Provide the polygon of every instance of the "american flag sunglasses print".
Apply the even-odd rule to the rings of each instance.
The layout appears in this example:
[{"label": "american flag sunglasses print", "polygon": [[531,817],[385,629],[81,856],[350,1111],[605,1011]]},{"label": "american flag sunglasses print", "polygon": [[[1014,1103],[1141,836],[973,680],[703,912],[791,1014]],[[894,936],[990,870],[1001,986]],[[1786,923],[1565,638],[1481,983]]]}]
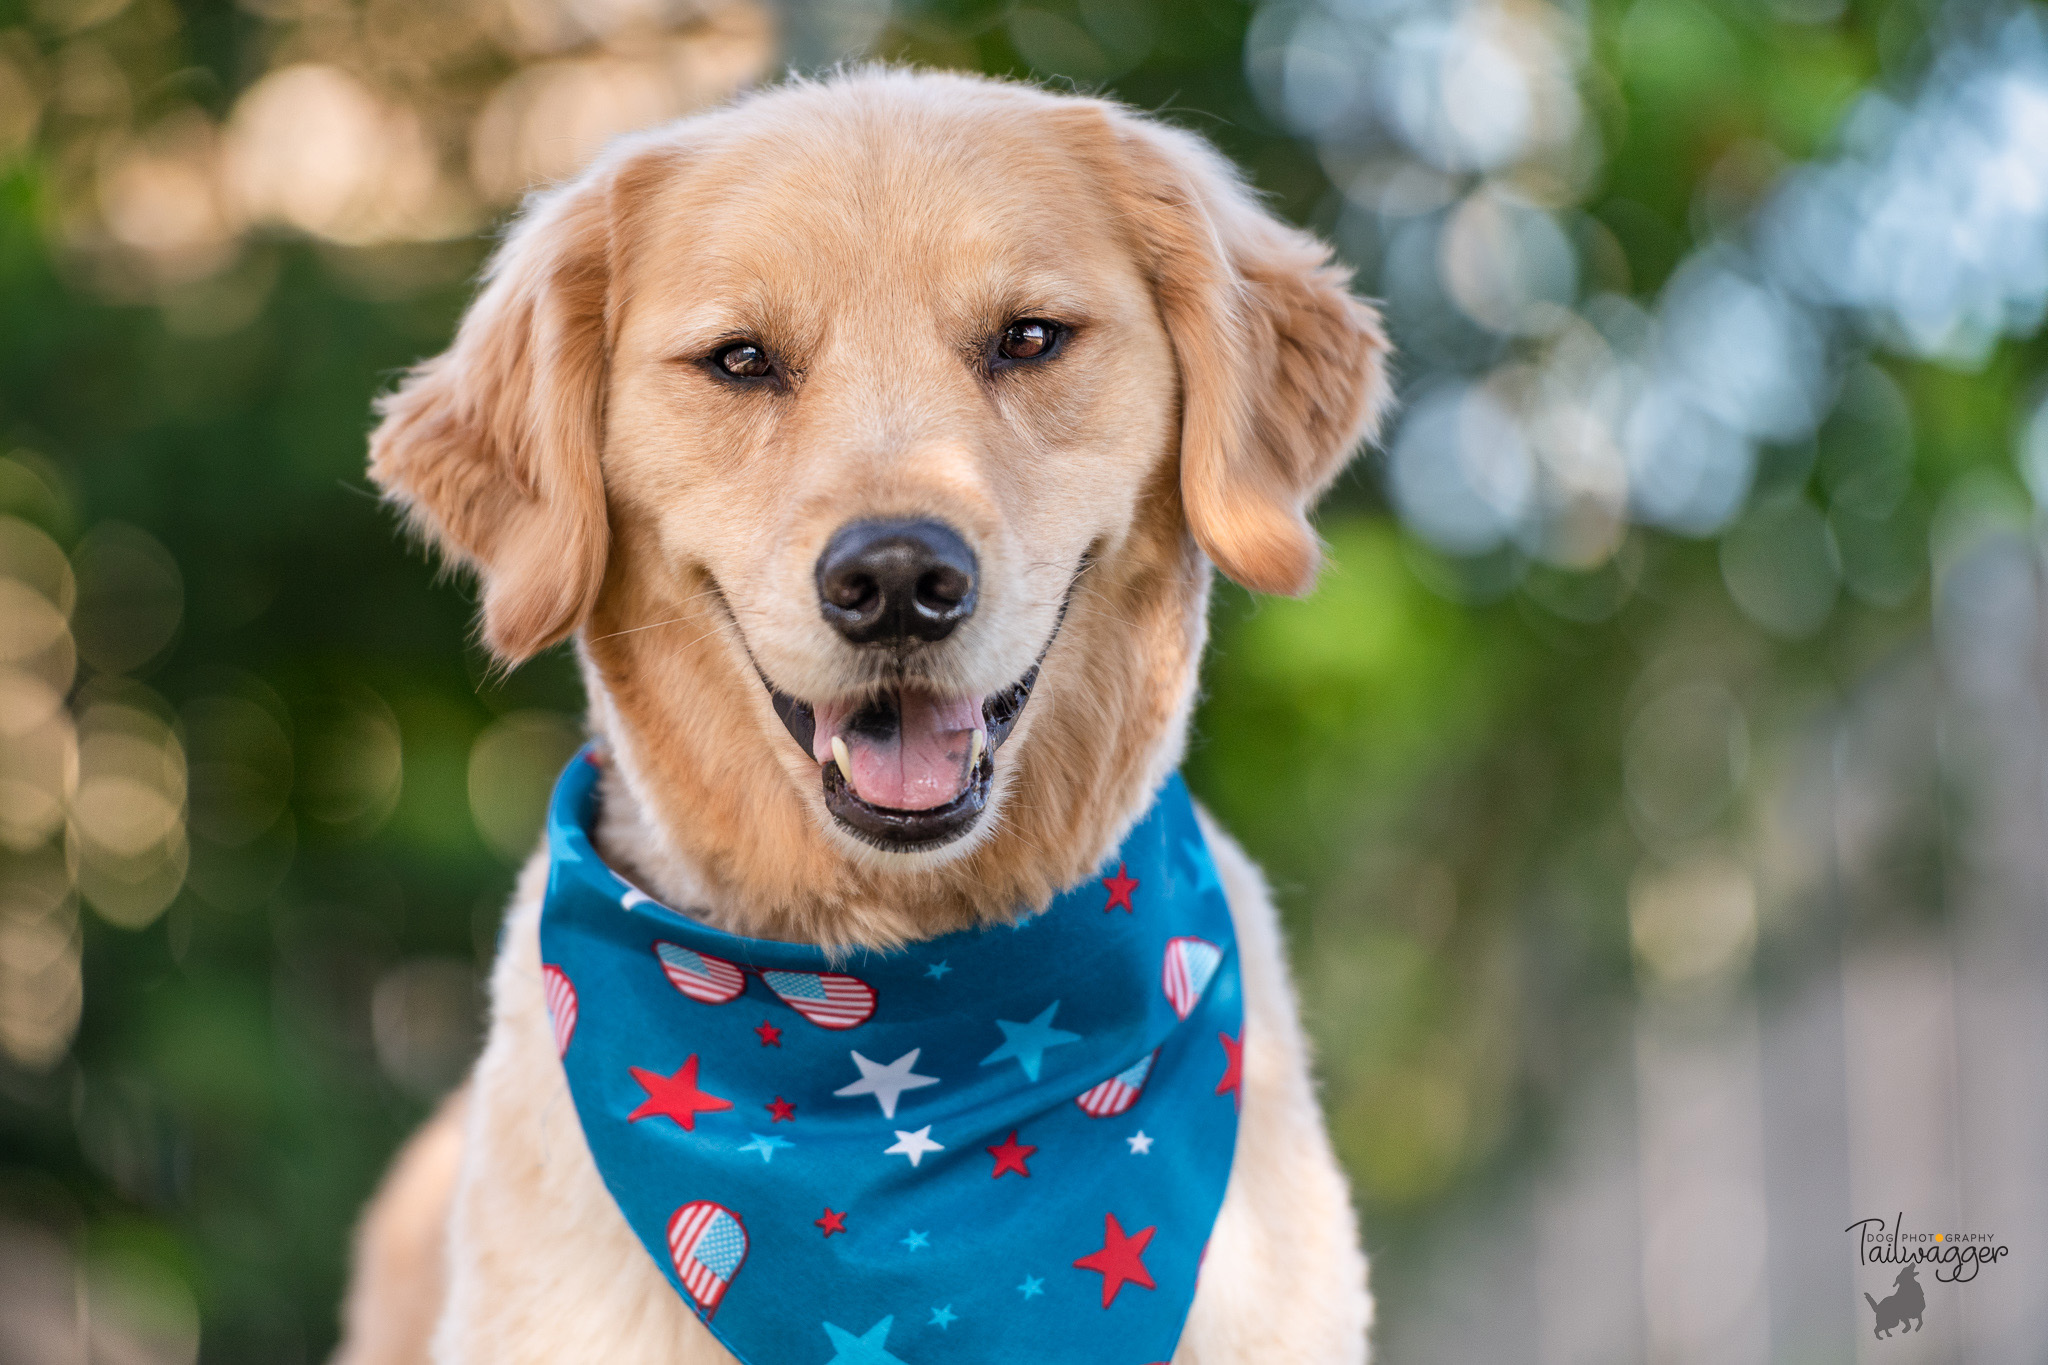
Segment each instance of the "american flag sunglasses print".
[{"label": "american flag sunglasses print", "polygon": [[566,1054],[575,1030],[578,1014],[577,995],[566,974],[557,966],[544,963],[543,972],[546,1006],[560,1057]]},{"label": "american flag sunglasses print", "polygon": [[735,964],[716,957],[702,954],[668,941],[656,941],[654,950],[669,981],[684,995],[699,1002],[713,1005],[724,1004],[738,997],[745,989],[746,979],[744,970]]},{"label": "american flag sunglasses print", "polygon": [[1085,1092],[1076,1099],[1076,1104],[1091,1117],[1098,1118],[1116,1116],[1127,1112],[1138,1100],[1158,1055],[1156,1050],[1131,1067]]},{"label": "american flag sunglasses print", "polygon": [[676,1271],[687,1293],[702,1310],[706,1319],[712,1317],[748,1252],[748,1237],[738,1217],[717,1203],[698,1200],[679,1207],[668,1224],[668,1239]]},{"label": "american flag sunglasses print", "polygon": [[1175,937],[1167,943],[1162,973],[1162,984],[1165,994],[1179,1018],[1187,1019],[1221,963],[1222,951],[1216,944],[1197,937]]},{"label": "american flag sunglasses print", "polygon": [[748,972],[757,970],[772,992],[812,1024],[831,1030],[848,1030],[866,1022],[874,1014],[878,996],[869,984],[846,974],[753,969],[667,941],[658,941],[652,946],[666,976],[675,988],[689,998],[708,1005],[722,1005],[739,997],[745,991]]},{"label": "american flag sunglasses print", "polygon": [[818,973],[763,970],[763,980],[775,994],[810,1022],[820,1027],[835,1030],[851,1029],[867,1021],[875,1012],[877,997],[872,987],[855,977],[836,973]]}]

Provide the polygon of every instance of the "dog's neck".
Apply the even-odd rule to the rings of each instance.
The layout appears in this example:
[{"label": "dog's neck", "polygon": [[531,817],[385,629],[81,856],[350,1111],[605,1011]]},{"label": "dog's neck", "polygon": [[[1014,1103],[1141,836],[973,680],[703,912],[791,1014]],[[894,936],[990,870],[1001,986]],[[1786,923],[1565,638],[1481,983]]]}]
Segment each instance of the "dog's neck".
[{"label": "dog's neck", "polygon": [[[730,933],[843,948],[889,949],[947,932],[1014,921],[1085,877],[1116,847],[1182,758],[1205,630],[1207,566],[1192,558],[1165,566],[1166,582],[1141,580],[1100,600],[1077,600],[1069,646],[1048,656],[1041,682],[1020,726],[999,754],[998,785],[982,838],[949,862],[905,868],[840,849],[794,784],[813,774],[771,746],[785,741],[753,678],[739,671],[659,677],[659,660],[627,654],[644,637],[625,635],[582,650],[592,732],[608,753],[595,843],[610,865],[660,901]],[[1097,651],[1084,642],[1086,631],[1113,621],[1129,648]],[[681,723],[668,701],[689,697],[693,723]]]},{"label": "dog's neck", "polygon": [[722,897],[688,852],[666,836],[618,762],[617,742],[600,734],[609,760],[599,783],[600,815],[592,839],[607,864],[664,904],[732,932],[752,935],[746,916]]},{"label": "dog's neck", "polygon": [[[1089,845],[1026,878],[981,880],[959,866],[861,878],[865,888],[822,888],[804,904],[765,905],[749,888],[721,884],[666,824],[643,788],[652,779],[630,740],[600,702],[592,705],[592,729],[607,756],[600,784],[600,812],[592,837],[605,862],[659,901],[723,931],[743,936],[818,942],[828,947],[889,949],[917,939],[1008,921],[1043,908],[1049,897],[1084,873],[1112,850],[1146,810],[1150,796],[1178,765],[1185,747],[1189,708],[1185,704],[1138,758],[1128,796],[1086,838]],[[990,844],[1018,838],[999,822]]]}]

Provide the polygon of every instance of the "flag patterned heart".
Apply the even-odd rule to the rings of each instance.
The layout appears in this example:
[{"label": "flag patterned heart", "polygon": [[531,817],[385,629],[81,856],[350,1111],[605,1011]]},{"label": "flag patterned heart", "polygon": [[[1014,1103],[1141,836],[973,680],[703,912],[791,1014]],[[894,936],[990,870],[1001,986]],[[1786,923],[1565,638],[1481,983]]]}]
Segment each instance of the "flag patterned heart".
[{"label": "flag patterned heart", "polygon": [[841,1030],[857,1027],[873,1016],[877,1001],[876,992],[866,983],[848,974],[766,970],[762,974],[763,980],[775,994],[810,1022],[823,1028]]},{"label": "flag patterned heart", "polygon": [[1163,990],[1176,1013],[1182,1020],[1187,1018],[1214,975],[1222,959],[1222,950],[1215,944],[1199,937],[1176,937],[1167,942],[1162,973]]},{"label": "flag patterned heart", "polygon": [[1076,1104],[1091,1117],[1110,1117],[1125,1113],[1137,1102],[1158,1055],[1158,1049],[1116,1076],[1086,1091],[1076,1099]]},{"label": "flag patterned heart", "polygon": [[743,993],[746,983],[746,973],[735,964],[713,956],[702,954],[668,941],[656,941],[654,948],[669,981],[685,996],[705,1004],[716,1005],[727,1003]]},{"label": "flag patterned heart", "polygon": [[748,1239],[743,1225],[735,1214],[711,1201],[695,1201],[681,1206],[669,1220],[668,1235],[670,1249],[681,1284],[707,1317],[712,1317],[748,1252]]},{"label": "flag patterned heart", "polygon": [[547,1009],[558,1050],[558,1056],[565,1056],[576,1028],[578,1006],[576,992],[568,977],[557,965],[543,964],[544,991]]}]

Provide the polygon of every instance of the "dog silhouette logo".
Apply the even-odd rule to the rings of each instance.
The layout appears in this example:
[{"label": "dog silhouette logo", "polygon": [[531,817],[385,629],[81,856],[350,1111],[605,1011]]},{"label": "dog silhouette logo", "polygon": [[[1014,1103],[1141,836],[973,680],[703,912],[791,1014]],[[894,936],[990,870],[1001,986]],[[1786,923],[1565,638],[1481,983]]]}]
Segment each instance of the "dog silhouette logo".
[{"label": "dog silhouette logo", "polygon": [[1911,1331],[1921,1329],[1926,1300],[1923,1288],[1918,1281],[1915,1264],[1907,1264],[1895,1279],[1896,1292],[1879,1302],[1866,1292],[1864,1296],[1875,1314],[1874,1335],[1879,1338],[1888,1337],[1893,1330]]}]

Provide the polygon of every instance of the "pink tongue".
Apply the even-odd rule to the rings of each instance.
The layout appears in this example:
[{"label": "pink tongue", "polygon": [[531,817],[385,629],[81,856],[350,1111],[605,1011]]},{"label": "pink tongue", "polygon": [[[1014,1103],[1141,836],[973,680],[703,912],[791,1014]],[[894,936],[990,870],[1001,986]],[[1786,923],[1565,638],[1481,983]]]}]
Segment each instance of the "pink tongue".
[{"label": "pink tongue", "polygon": [[946,804],[965,791],[971,776],[967,768],[974,734],[985,729],[982,697],[937,697],[910,688],[897,693],[900,722],[892,733],[880,736],[847,727],[857,708],[843,704],[819,705],[815,710],[814,756],[822,763],[833,762],[832,740],[836,735],[846,743],[853,770],[844,775],[857,796],[872,805],[896,810],[924,810]]}]

